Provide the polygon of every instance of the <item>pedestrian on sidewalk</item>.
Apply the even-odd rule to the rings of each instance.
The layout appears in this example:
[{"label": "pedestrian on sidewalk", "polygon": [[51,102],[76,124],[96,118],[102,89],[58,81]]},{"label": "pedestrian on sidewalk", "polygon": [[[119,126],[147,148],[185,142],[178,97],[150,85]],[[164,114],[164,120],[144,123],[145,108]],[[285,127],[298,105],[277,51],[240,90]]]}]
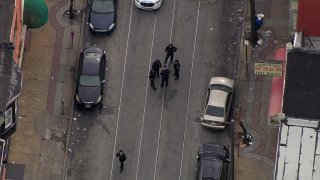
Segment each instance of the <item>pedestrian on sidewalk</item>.
[{"label": "pedestrian on sidewalk", "polygon": [[179,60],[176,59],[174,63],[174,72],[175,80],[179,79],[179,77],[180,65]]},{"label": "pedestrian on sidewalk", "polygon": [[160,61],[161,60],[157,59],[153,62],[152,67],[152,69],[154,69],[157,76],[158,77],[160,77],[160,75],[159,71],[162,66]]},{"label": "pedestrian on sidewalk", "polygon": [[122,172],[124,167],[124,162],[127,158],[126,159],[126,154],[122,151],[124,150],[118,150],[120,151],[116,154],[116,158],[117,156],[120,162],[120,172]]},{"label": "pedestrian on sidewalk", "polygon": [[150,85],[154,90],[156,90],[155,83],[154,85],[154,80],[156,76],[155,70],[153,69],[151,69],[149,73]]},{"label": "pedestrian on sidewalk", "polygon": [[167,54],[165,59],[165,63],[167,63],[168,58],[170,57],[170,62],[172,63],[173,58],[174,54],[175,51],[176,53],[177,49],[171,42],[165,49],[165,51]]},{"label": "pedestrian on sidewalk", "polygon": [[263,22],[264,14],[257,14],[256,17],[256,21],[255,22],[257,31],[263,24]]},{"label": "pedestrian on sidewalk", "polygon": [[163,87],[165,82],[167,88],[168,85],[168,83],[169,75],[170,73],[168,67],[167,69],[167,65],[164,65],[164,67],[161,72],[162,80],[161,87]]}]

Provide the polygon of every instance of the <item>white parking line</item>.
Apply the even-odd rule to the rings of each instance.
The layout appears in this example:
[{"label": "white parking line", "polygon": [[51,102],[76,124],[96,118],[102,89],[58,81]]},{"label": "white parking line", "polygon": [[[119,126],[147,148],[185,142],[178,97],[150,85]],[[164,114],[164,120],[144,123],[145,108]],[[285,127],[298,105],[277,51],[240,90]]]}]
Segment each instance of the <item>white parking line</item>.
[{"label": "white parking line", "polygon": [[[146,109],[147,99],[149,84],[149,79],[147,79],[146,87],[145,92],[144,106],[143,115],[142,123],[141,127],[140,138],[138,154],[137,166],[136,171],[136,177],[135,179],[137,180],[138,176],[139,167],[140,159],[141,148],[143,133],[144,127],[145,115]],[[156,11],[155,13],[154,24],[153,26],[152,39],[150,52],[149,63],[149,67],[146,78],[147,77],[148,77],[150,69],[151,69],[151,65],[153,52],[154,38],[156,23]]]},{"label": "white parking line", "polygon": [[185,119],[184,134],[183,138],[183,142],[180,164],[179,176],[179,180],[181,180],[182,167],[184,151],[185,146],[186,130],[188,121],[189,107],[190,100],[191,88],[192,83],[193,71],[195,56],[195,52],[197,40],[198,26],[199,19],[200,5],[200,0],[198,2],[197,13],[197,17],[195,31],[194,39],[193,50],[192,62],[191,69],[191,73],[189,83],[188,95],[187,106]]},{"label": "white parking line", "polygon": [[175,12],[176,0],[174,0],[173,13],[171,24],[170,37],[169,43],[170,42],[171,44],[172,40],[172,37],[173,25],[175,14]]},{"label": "white parking line", "polygon": [[158,134],[157,147],[156,156],[156,160],[154,170],[154,177],[153,179],[155,180],[156,179],[157,167],[159,152],[160,139],[161,135],[162,124],[163,118],[163,112],[165,99],[166,93],[166,87],[165,85],[164,91],[164,95],[162,100],[161,111],[161,115],[159,129]]},{"label": "white parking line", "polygon": [[115,134],[114,147],[112,157],[112,163],[111,167],[110,180],[112,180],[113,172],[113,167],[115,156],[115,150],[117,142],[118,130],[120,118],[121,107],[122,99],[123,89],[125,73],[127,60],[128,50],[128,45],[130,37],[131,26],[132,14],[133,4],[133,0],[132,0],[130,13],[129,24],[128,32],[127,37],[126,48],[125,55],[125,59],[123,67],[123,71],[122,78],[121,88],[119,104],[117,118],[116,132]]}]

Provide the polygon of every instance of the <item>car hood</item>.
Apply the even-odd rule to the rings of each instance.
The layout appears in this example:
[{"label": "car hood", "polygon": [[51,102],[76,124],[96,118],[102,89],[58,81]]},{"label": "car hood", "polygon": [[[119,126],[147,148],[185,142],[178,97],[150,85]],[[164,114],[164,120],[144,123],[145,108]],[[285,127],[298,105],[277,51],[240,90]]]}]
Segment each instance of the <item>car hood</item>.
[{"label": "car hood", "polygon": [[81,101],[85,103],[96,103],[98,99],[101,94],[101,86],[92,87],[82,86],[79,85],[78,88],[78,96]]},{"label": "car hood", "polygon": [[216,84],[220,84],[231,88],[232,89],[233,89],[234,83],[235,82],[231,79],[223,77],[212,77],[210,81],[210,85]]},{"label": "car hood", "polygon": [[100,30],[108,30],[110,26],[114,23],[115,14],[114,12],[112,13],[107,14],[103,13],[104,14],[100,13],[91,12],[90,21],[94,28]]}]

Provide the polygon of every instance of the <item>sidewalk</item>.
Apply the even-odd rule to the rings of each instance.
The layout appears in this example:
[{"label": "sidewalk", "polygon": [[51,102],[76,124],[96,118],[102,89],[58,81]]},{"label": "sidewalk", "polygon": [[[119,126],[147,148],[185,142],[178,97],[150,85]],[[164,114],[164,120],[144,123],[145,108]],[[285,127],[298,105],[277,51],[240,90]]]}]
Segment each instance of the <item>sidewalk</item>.
[{"label": "sidewalk", "polygon": [[[246,48],[241,41],[240,63],[238,80],[237,111],[235,118],[236,122],[242,121],[250,134],[255,138],[252,146],[240,151],[238,157],[238,148],[235,146],[235,180],[268,180],[273,179],[273,175],[277,144],[278,127],[268,123],[268,112],[272,77],[266,76],[259,76],[253,75],[253,63],[256,61],[268,62],[274,60],[274,53],[276,49],[286,46],[286,43],[290,41],[289,36],[289,2],[286,0],[255,0],[256,14],[261,13],[265,14],[264,21],[264,25],[258,30],[258,34],[263,38],[263,42],[262,46],[257,47],[252,51],[249,45],[247,52],[248,54],[246,62]],[[247,1],[247,12],[244,18],[244,33],[250,33],[250,6]],[[236,127],[236,137],[242,130],[238,127]],[[248,64],[248,72],[247,69],[247,62]]]},{"label": "sidewalk", "polygon": [[[42,179],[46,180],[63,179],[65,171],[64,167],[66,159],[65,146],[67,142],[68,123],[72,114],[73,104],[73,90],[75,65],[79,51],[79,45],[81,42],[80,34],[82,17],[78,17],[71,25],[68,18],[63,17],[63,13],[69,9],[69,1],[46,0],[49,11],[49,20],[45,26],[35,29],[28,29],[31,33],[31,40],[29,48],[25,50],[22,65],[22,70],[24,74],[24,81],[21,95],[19,99],[19,119],[17,131],[11,138],[8,163],[25,165],[24,179],[29,180]],[[83,0],[76,0],[74,9],[83,9],[86,5]],[[74,31],[75,35],[73,41],[73,46],[71,43],[71,31]]]}]

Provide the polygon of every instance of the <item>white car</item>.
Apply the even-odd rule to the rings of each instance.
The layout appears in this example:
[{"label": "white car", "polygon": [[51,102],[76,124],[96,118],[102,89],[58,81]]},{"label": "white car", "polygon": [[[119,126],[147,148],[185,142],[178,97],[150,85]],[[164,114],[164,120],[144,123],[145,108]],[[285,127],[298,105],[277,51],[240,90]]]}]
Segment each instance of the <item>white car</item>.
[{"label": "white car", "polygon": [[201,118],[201,124],[206,127],[217,129],[223,129],[226,127],[226,123],[223,122],[229,121],[228,120],[230,112],[233,93],[234,85],[234,81],[231,79],[223,77],[212,77],[210,82],[206,100],[205,105],[203,116]]},{"label": "white car", "polygon": [[149,10],[155,10],[159,8],[160,8],[161,5],[163,0],[134,0],[135,4],[138,8]]}]

